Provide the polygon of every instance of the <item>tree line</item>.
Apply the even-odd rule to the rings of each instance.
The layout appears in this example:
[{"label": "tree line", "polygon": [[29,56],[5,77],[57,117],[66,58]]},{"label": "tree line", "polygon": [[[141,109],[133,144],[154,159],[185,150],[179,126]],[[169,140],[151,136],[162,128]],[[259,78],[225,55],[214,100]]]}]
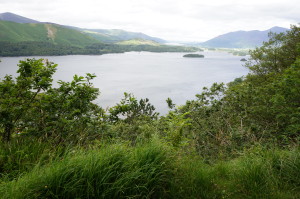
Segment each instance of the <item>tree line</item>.
[{"label": "tree line", "polygon": [[35,55],[39,56],[48,55],[52,56],[67,55],[100,55],[110,53],[122,53],[132,51],[138,51],[161,52],[193,52],[198,50],[197,48],[191,47],[176,46],[162,45],[155,46],[149,45],[121,45],[115,44],[97,43],[89,45],[85,47],[79,47],[68,45],[56,44],[49,42],[28,41],[24,42],[0,42],[0,56],[35,56]]}]

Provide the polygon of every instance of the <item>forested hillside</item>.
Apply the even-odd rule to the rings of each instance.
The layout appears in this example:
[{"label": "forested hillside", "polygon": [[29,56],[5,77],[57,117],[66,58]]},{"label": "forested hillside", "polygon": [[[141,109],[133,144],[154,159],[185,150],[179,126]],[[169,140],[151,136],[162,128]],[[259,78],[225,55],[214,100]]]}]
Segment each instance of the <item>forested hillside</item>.
[{"label": "forested hillside", "polygon": [[288,33],[272,34],[268,42],[250,52],[251,56],[246,65],[250,72],[247,76],[235,79],[227,85],[214,83],[210,88],[205,88],[196,95],[196,99],[188,101],[183,106],[176,106],[169,97],[166,101],[170,109],[168,114],[160,116],[148,99],[138,99],[129,93],[124,93],[124,99],[107,111],[92,102],[99,96],[100,91],[92,85],[92,80],[97,77],[88,73],[85,77],[75,76],[71,82],[58,81],[58,88],[52,88],[52,77],[56,70],[57,65],[47,60],[28,59],[19,63],[18,77],[7,76],[0,81],[0,130],[1,134],[0,155],[0,197],[5,198],[194,198],[208,199],[215,198],[242,199],[246,198],[273,199],[298,199],[300,194],[300,151],[299,147],[300,123],[300,27],[293,25]]}]

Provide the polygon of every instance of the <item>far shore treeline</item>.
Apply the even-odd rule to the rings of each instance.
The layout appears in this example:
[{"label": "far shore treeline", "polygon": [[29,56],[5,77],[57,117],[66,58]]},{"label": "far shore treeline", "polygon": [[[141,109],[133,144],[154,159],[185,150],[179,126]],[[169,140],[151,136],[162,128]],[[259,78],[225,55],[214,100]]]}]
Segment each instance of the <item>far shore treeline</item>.
[{"label": "far shore treeline", "polygon": [[51,56],[68,55],[99,55],[111,53],[121,53],[133,51],[164,52],[193,52],[200,51],[201,49],[194,47],[175,46],[165,45],[156,45],[158,46],[150,45],[139,44],[135,45],[128,45],[112,44],[96,43],[83,47],[59,44],[54,44],[50,42],[28,41],[22,42],[0,42],[0,56],[4,57],[7,56],[42,56],[47,55]]},{"label": "far shore treeline", "polygon": [[[215,83],[199,92],[194,100],[188,100],[184,105],[178,106],[169,98],[165,99],[170,111],[161,117],[147,98],[138,99],[131,93],[124,93],[124,98],[114,106],[104,109],[93,102],[101,92],[92,85],[95,75],[88,73],[84,76],[74,76],[71,82],[58,81],[58,86],[54,88],[52,84],[57,65],[50,60],[38,59],[20,60],[17,78],[8,75],[0,80],[0,197],[5,199],[42,198],[110,198],[156,198],[247,199],[297,199],[300,195],[300,36],[300,27],[293,24],[287,33],[271,34],[269,40],[260,47],[250,51],[250,56],[245,63],[250,72],[245,76],[238,78],[227,84]],[[9,42],[0,44],[1,51],[13,55],[23,52],[42,53],[46,44],[55,53],[66,53],[70,50],[84,50],[92,52],[123,52],[121,45],[103,44],[91,44],[85,47],[59,47],[54,44],[39,42],[20,43],[15,48]],[[131,46],[136,50],[143,47]]]}]

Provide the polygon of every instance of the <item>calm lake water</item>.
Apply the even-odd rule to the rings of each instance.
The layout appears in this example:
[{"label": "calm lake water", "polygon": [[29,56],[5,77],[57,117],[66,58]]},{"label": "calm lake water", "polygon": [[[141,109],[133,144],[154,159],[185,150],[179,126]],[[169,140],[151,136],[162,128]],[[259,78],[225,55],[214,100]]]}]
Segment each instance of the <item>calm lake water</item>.
[{"label": "calm lake water", "polygon": [[[124,92],[132,93],[139,98],[149,98],[151,103],[156,107],[156,110],[162,114],[166,113],[168,110],[165,100],[169,97],[178,105],[184,104],[186,100],[194,99],[196,94],[201,92],[203,86],[209,86],[215,82],[229,82],[248,73],[248,69],[243,66],[244,63],[240,61],[241,57],[235,56],[225,52],[205,51],[207,52],[201,52],[206,58],[183,58],[184,53],[166,53],[132,52],[121,54],[109,54],[97,56],[78,55],[64,56],[48,56],[42,58],[47,58],[58,65],[58,69],[54,77],[55,82],[58,80],[71,81],[74,74],[83,75],[86,73],[94,73],[98,76],[93,80],[94,86],[100,89],[101,93],[96,102],[103,107],[113,106],[122,98]],[[16,75],[18,61],[26,59],[23,57],[1,57],[0,68],[0,79],[7,74]]]}]

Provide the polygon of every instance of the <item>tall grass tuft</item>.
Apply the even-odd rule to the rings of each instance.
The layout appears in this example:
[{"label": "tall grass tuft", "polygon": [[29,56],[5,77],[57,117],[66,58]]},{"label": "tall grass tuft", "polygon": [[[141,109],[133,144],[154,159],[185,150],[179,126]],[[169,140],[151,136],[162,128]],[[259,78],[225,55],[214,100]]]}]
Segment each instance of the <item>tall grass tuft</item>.
[{"label": "tall grass tuft", "polygon": [[300,156],[299,150],[294,150],[290,151],[274,149],[272,150],[266,150],[259,148],[260,149],[255,149],[249,153],[244,154],[244,156],[239,158],[235,161],[235,168],[232,169],[231,185],[232,198],[255,198],[259,199],[296,198],[300,195],[299,191],[300,185]]},{"label": "tall grass tuft", "polygon": [[8,143],[0,142],[0,177],[6,177],[9,179],[17,178],[18,176],[31,170],[35,167],[47,164],[58,158],[62,156],[69,151],[68,147],[64,146],[54,146],[49,142],[43,142],[37,139],[31,138],[33,139],[23,138],[17,138]]},{"label": "tall grass tuft", "polygon": [[113,145],[113,146],[101,148],[101,150],[94,150],[86,152],[82,151],[72,155],[68,155],[62,160],[56,162],[49,166],[36,169],[19,179],[6,184],[0,187],[0,193],[6,198],[66,198],[64,199],[73,198],[167,198],[172,171],[172,167],[168,164],[167,152],[157,145],[153,145],[134,149],[120,145]]},{"label": "tall grass tuft", "polygon": [[177,164],[177,169],[176,176],[172,182],[174,183],[172,187],[172,198],[192,199],[196,198],[203,199],[210,199],[221,198],[221,193],[215,183],[215,176],[212,172],[212,167],[206,164],[200,159],[196,157],[185,157],[178,160]]}]

